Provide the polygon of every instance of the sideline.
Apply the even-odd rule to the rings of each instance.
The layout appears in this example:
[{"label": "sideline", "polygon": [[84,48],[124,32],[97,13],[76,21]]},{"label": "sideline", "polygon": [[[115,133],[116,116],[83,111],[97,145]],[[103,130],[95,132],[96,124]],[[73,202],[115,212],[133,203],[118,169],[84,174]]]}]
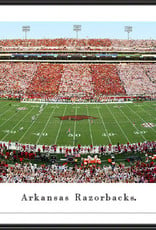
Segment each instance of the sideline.
[{"label": "sideline", "polygon": [[[39,152],[43,153],[58,154],[60,153],[60,146],[62,149],[62,153],[65,154],[66,152],[66,148],[71,149],[72,151],[73,152],[69,155],[74,155],[73,151],[73,149],[78,146],[70,146],[64,145],[64,146],[48,145],[44,145],[45,147],[45,151],[42,150],[43,145],[37,145],[33,144],[23,143],[10,142],[0,141],[0,142],[3,146],[5,144],[8,150],[18,150],[23,151],[23,145],[25,145],[25,149],[26,151],[30,151],[37,152],[39,147],[41,151]],[[99,148],[102,146],[93,146],[93,147],[91,150],[90,145],[85,145],[87,146],[82,146],[80,147],[84,149],[79,152],[81,154],[102,154],[99,152]],[[114,154],[118,152],[117,147],[117,145],[102,145],[107,149],[103,152],[109,154],[114,153]],[[121,154],[124,150],[124,147],[127,147],[127,152],[131,152],[131,148],[128,147],[127,143],[123,144],[122,143]],[[155,141],[143,141],[145,142],[140,142],[140,145],[145,144],[151,143],[155,143]],[[138,142],[136,143],[129,143],[129,145],[137,145],[138,147]],[[152,147],[150,146],[148,146],[148,150],[152,151]],[[54,150],[54,146],[56,147],[56,153]],[[90,151],[88,153],[88,149],[89,147]],[[121,147],[121,144],[120,145]],[[134,153],[135,155],[135,152]]]},{"label": "sideline", "polygon": [[39,103],[47,104],[66,104],[64,105],[69,104],[74,104],[72,105],[76,104],[80,104],[78,105],[83,104],[102,104],[100,105],[105,104],[122,104],[133,103],[133,101],[127,101],[121,102],[123,101],[113,102],[54,102],[56,101],[52,102],[40,101],[21,101],[21,103],[25,103],[32,104],[30,103],[35,104],[41,104]]}]

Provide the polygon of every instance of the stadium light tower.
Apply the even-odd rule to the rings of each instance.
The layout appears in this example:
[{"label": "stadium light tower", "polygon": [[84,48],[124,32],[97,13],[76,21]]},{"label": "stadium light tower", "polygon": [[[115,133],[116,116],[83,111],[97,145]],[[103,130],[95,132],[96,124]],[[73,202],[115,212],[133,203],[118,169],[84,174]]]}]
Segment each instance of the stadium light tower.
[{"label": "stadium light tower", "polygon": [[129,39],[129,34],[131,31],[132,33],[132,26],[125,26],[125,32],[127,32],[128,34],[128,41]]},{"label": "stadium light tower", "polygon": [[73,25],[73,31],[76,31],[76,37],[78,40],[78,32],[81,31],[81,25]]},{"label": "stadium light tower", "polygon": [[27,32],[31,31],[30,30],[30,26],[23,26],[22,29],[23,32],[25,32],[25,39],[27,39]]}]

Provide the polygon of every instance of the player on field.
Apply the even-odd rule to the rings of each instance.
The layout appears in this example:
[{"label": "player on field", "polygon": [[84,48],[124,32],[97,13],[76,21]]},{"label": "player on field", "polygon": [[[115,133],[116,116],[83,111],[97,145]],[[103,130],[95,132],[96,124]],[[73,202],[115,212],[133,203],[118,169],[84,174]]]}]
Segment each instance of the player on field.
[{"label": "player on field", "polygon": [[70,128],[65,132],[68,134],[72,133],[71,132]]},{"label": "player on field", "polygon": [[19,131],[21,131],[25,128],[21,127],[20,126]]},{"label": "player on field", "polygon": [[32,117],[32,121],[33,123],[35,119],[35,115],[33,115]]}]

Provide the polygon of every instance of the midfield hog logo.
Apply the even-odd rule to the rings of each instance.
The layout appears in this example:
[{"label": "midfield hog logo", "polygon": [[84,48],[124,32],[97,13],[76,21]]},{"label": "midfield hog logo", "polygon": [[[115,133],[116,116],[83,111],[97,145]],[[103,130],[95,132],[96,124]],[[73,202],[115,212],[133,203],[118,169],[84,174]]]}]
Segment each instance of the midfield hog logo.
[{"label": "midfield hog logo", "polygon": [[83,115],[68,115],[66,116],[60,116],[56,117],[61,119],[59,120],[77,120],[90,119],[98,119],[95,117]]}]

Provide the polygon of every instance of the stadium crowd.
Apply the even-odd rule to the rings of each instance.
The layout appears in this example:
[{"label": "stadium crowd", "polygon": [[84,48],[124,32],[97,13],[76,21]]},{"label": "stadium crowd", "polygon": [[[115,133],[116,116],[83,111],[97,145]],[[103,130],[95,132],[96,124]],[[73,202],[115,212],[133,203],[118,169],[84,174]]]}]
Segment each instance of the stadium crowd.
[{"label": "stadium crowd", "polygon": [[153,51],[155,50],[156,40],[151,40],[153,39],[147,40],[140,39],[136,40],[132,40],[132,39],[127,40],[126,38],[126,40],[122,39],[124,40],[118,39],[113,39],[111,40],[112,44],[111,43],[112,50],[121,51],[121,50],[124,51],[122,50],[129,51]]},{"label": "stadium crowd", "polygon": [[37,98],[41,98],[48,97],[53,98],[56,94],[57,96],[60,84],[63,71],[63,65],[59,64],[41,63],[38,66],[37,70],[34,75],[33,78],[33,79],[29,85],[28,90],[27,88],[26,94],[28,97]]},{"label": "stadium crowd", "polygon": [[[93,145],[87,146],[82,146],[79,144],[76,146],[64,146],[50,145],[52,146],[46,145],[32,145],[26,144],[26,145],[9,141],[10,142],[1,142],[0,145],[0,156],[2,157],[3,155],[4,159],[6,159],[10,156],[17,155],[15,151],[19,151],[18,158],[23,157],[28,158],[26,157],[30,157],[28,153],[32,153],[34,154],[29,154],[34,157],[39,153],[48,153],[46,154],[61,153],[66,155],[64,156],[79,154],[81,155],[89,153],[94,154],[96,153],[101,154],[108,155],[112,153],[117,154],[132,152],[134,153],[137,152],[144,153],[147,151],[156,151],[156,141],[148,141],[141,143],[137,143],[129,144],[131,143],[123,144],[111,145],[111,144],[103,146],[91,146]],[[7,153],[9,154],[8,156],[4,153],[8,150],[13,150],[13,152],[11,153]],[[17,156],[14,158],[17,159]]]},{"label": "stadium crowd", "polygon": [[90,67],[90,65],[84,64],[69,64],[71,65],[64,64],[62,80],[59,89],[59,95],[68,97],[75,96],[80,97],[80,98],[84,96],[85,97],[93,97],[94,93],[94,86],[92,81],[92,77]]},{"label": "stadium crowd", "polygon": [[130,96],[139,95],[156,95],[156,64],[145,63],[147,64],[140,63],[114,64],[62,64],[40,63],[12,63],[7,62],[3,63],[0,63],[0,95],[7,95],[11,97],[18,95],[27,98],[56,98],[76,96],[84,99],[91,98],[95,98],[98,96],[111,96],[118,95],[122,96],[126,95]]},{"label": "stadium crowd", "polygon": [[79,167],[76,165],[72,167],[69,167],[65,165],[61,166],[54,165],[50,165],[46,166],[46,165],[37,166],[36,164],[26,163],[17,163],[13,166],[9,166],[3,162],[0,167],[0,183],[156,183],[156,165],[153,161],[149,163],[145,163],[138,161],[131,166],[127,167],[122,163],[117,164],[113,169],[111,166],[107,166],[99,167],[94,165],[92,166],[81,166]]},{"label": "stadium crowd", "polygon": [[83,39],[60,38],[56,39],[22,39],[8,40],[10,39],[4,40],[0,40],[0,50],[5,51],[23,51],[52,50],[59,50],[76,49],[81,50],[79,49],[92,50],[96,50],[115,51],[119,51],[123,50],[128,51],[154,51],[156,46],[156,40],[144,40],[140,39],[136,40],[129,39],[131,40],[111,39]]},{"label": "stadium crowd", "polygon": [[[107,146],[101,146],[96,148],[92,145],[87,148],[80,145],[71,148],[56,146],[46,146],[44,145],[39,148],[35,145],[21,145],[16,142],[16,150],[11,149],[11,140],[8,144],[0,143],[0,157],[1,161],[0,170],[0,183],[63,183],[73,183],[71,182],[80,183],[100,183],[104,182],[109,183],[152,183],[156,182],[156,165],[153,160],[156,159],[156,141],[132,144],[128,143],[124,145],[120,144],[113,146],[111,144]],[[123,160],[120,162],[111,160],[109,167],[100,161],[98,164],[85,164],[86,153],[90,154],[95,153],[99,156],[101,155],[110,157],[116,159],[116,155],[123,153],[125,157],[128,152],[133,154],[135,157],[135,152],[140,153],[140,157],[138,157],[128,166],[124,165]],[[66,157],[64,162],[55,163],[55,161],[47,164],[44,163],[48,158],[52,156],[51,153],[62,153]],[[74,156],[81,160],[81,165],[77,165],[76,161],[74,161],[73,165],[68,166],[68,157]],[[31,163],[34,159],[38,159],[38,162],[44,162],[40,165]],[[144,162],[141,160],[142,156],[146,156],[146,161]],[[7,160],[11,160],[12,164],[7,164]],[[129,157],[125,160],[130,161]],[[24,162],[26,159],[29,163]]]},{"label": "stadium crowd", "polygon": [[116,65],[108,64],[91,64],[90,67],[91,69],[94,86],[94,94],[97,95],[125,95],[126,93],[123,86],[118,74],[117,70]]},{"label": "stadium crowd", "polygon": [[61,38],[57,39],[26,39],[6,40],[0,40],[0,49],[4,51],[11,51],[11,50],[15,51],[15,50],[19,51],[23,51],[34,50],[32,51],[41,50],[56,50],[58,49],[65,50],[68,48],[73,49],[90,49],[93,47],[95,50],[97,46],[98,47],[107,47],[111,46],[111,40],[109,39],[68,39]]},{"label": "stadium crowd", "polygon": [[139,95],[143,94],[147,95],[154,94],[156,95],[156,77],[155,73],[156,69],[156,65],[154,64],[149,64],[131,63],[127,63],[125,64],[121,64],[117,65],[119,75],[124,85],[127,95]]},{"label": "stadium crowd", "polygon": [[6,94],[12,96],[16,95],[25,94],[27,89],[31,83],[33,79],[33,77],[37,69],[38,64],[36,63],[12,63],[6,62],[8,63],[2,63],[1,61],[0,66],[0,94]]}]

